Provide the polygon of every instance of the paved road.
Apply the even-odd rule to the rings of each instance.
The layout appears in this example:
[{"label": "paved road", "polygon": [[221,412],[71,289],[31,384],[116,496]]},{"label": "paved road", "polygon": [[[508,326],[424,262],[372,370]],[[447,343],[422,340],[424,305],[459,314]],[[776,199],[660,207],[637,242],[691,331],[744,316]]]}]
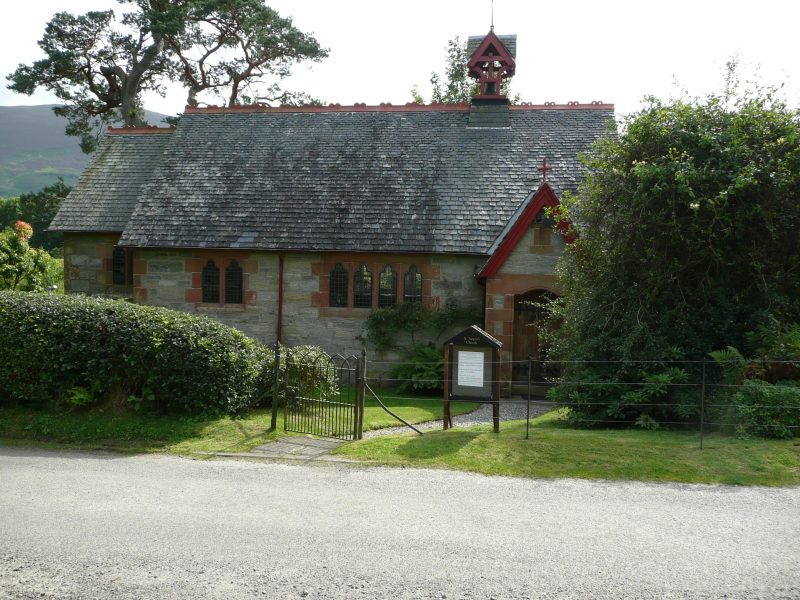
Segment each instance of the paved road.
[{"label": "paved road", "polygon": [[162,456],[104,456],[0,448],[0,598],[488,598],[800,598],[800,489],[765,489],[493,478],[453,472],[350,467],[340,465],[304,466],[224,460],[198,461]]}]

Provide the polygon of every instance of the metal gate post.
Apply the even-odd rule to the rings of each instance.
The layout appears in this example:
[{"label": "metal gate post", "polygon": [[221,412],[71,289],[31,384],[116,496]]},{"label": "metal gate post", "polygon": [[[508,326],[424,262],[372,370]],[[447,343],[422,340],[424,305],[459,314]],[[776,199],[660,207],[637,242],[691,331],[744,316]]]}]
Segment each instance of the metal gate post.
[{"label": "metal gate post", "polygon": [[275,431],[277,426],[278,406],[279,389],[280,369],[280,343],[276,341],[275,343],[274,356],[274,378],[271,419],[271,430]]},{"label": "metal gate post", "polygon": [[363,427],[367,379],[367,359],[366,350],[362,348],[362,355],[361,360],[362,364],[361,379],[362,383],[359,404],[358,433],[358,439],[362,439],[363,435]]},{"label": "metal gate post", "polygon": [[291,365],[291,358],[290,360],[291,352],[287,346],[286,350],[285,363],[285,371],[286,375],[284,379],[284,426],[284,430],[288,431],[289,422],[288,411],[289,407],[288,388],[289,376]]}]

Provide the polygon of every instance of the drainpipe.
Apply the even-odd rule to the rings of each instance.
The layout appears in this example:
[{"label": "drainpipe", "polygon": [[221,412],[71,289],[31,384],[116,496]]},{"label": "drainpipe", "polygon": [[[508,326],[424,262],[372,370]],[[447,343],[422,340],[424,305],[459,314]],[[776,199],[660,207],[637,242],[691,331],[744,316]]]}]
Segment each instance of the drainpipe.
[{"label": "drainpipe", "polygon": [[283,340],[282,336],[283,304],[283,290],[284,260],[284,256],[283,252],[279,252],[278,255],[279,262],[278,269],[278,298],[276,338],[280,344]]}]

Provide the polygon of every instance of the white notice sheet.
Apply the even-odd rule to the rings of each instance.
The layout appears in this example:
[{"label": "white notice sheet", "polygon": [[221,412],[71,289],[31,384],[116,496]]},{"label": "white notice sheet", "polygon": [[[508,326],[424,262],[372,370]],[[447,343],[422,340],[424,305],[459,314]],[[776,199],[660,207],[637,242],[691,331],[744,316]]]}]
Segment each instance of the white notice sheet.
[{"label": "white notice sheet", "polygon": [[484,352],[478,352],[462,351],[458,350],[458,364],[457,383],[459,386],[478,387],[483,387],[484,383],[483,374],[484,376]]}]

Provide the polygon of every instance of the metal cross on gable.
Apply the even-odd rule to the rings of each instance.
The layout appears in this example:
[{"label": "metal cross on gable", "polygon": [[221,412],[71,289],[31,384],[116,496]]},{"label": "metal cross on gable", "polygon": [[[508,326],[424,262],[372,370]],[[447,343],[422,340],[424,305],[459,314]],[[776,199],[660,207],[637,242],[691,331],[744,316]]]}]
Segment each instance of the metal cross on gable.
[{"label": "metal cross on gable", "polygon": [[538,169],[542,174],[542,183],[547,183],[547,176],[548,172],[552,170],[548,163],[546,156],[543,160],[542,166]]}]

